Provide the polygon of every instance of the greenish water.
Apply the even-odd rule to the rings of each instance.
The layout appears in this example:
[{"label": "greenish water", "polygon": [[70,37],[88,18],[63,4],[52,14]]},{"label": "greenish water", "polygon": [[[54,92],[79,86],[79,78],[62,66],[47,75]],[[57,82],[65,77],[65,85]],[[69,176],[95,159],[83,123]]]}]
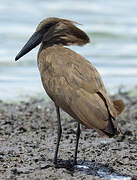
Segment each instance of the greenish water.
[{"label": "greenish water", "polygon": [[21,1],[17,0],[12,1],[8,0],[1,0],[0,5],[0,79],[0,99],[7,100],[17,100],[23,98],[23,99],[30,96],[41,96],[44,92],[41,83],[36,61],[36,56],[38,48],[35,49],[25,56],[18,62],[13,61],[16,55],[34,31],[38,23],[43,19],[52,16],[70,19],[78,22],[84,25],[78,26],[82,29],[87,32],[92,42],[84,47],[71,47],[71,48],[87,58],[91,62],[94,64],[100,73],[107,88],[110,93],[116,92],[121,84],[126,89],[130,89],[137,85],[137,10],[137,1],[135,0],[130,1],[128,0],[86,0],[71,0],[67,1],[59,0],[38,0],[40,1],[32,0],[25,0]]}]

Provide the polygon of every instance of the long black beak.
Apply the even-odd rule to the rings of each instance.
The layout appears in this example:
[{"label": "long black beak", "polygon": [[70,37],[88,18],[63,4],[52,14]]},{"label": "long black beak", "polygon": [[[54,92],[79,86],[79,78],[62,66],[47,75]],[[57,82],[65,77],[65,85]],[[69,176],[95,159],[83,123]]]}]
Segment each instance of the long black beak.
[{"label": "long black beak", "polygon": [[44,34],[43,31],[39,31],[37,32],[36,32],[32,35],[28,41],[17,55],[15,59],[16,62],[19,58],[20,58],[26,54],[34,48],[41,43],[42,39]]}]

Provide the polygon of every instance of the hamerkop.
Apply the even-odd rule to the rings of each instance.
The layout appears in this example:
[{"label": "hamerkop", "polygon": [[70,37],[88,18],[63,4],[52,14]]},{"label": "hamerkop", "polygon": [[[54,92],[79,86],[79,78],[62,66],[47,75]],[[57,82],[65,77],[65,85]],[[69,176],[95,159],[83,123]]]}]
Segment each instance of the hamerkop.
[{"label": "hamerkop", "polygon": [[55,154],[54,159],[54,163],[57,164],[57,157],[60,140],[62,132],[59,107],[62,109],[75,119],[78,123],[76,135],[76,144],[74,160],[74,164],[78,163],[77,162],[77,152],[80,133],[80,123],[84,125],[88,128],[93,128],[97,130],[100,134],[104,136],[111,137],[118,134],[118,130],[116,120],[117,115],[123,111],[124,107],[124,103],[120,100],[111,101],[109,97],[102,81],[100,75],[94,66],[82,56],[63,46],[76,45],[81,46],[89,42],[89,38],[86,33],[81,30],[74,25],[77,23],[69,20],[51,17],[43,20],[38,26],[35,32],[15,58],[16,61],[27,53],[41,43],[37,59],[42,82],[45,90],[49,96],[55,104],[56,108],[58,125],[58,136]]}]

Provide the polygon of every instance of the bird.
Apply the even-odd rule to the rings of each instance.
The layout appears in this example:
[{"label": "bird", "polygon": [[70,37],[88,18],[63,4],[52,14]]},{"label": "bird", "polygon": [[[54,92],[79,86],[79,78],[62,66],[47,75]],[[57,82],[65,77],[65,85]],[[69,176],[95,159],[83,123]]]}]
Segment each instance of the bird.
[{"label": "bird", "polygon": [[124,102],[120,99],[112,101],[110,98],[98,71],[91,63],[82,56],[76,52],[65,46],[75,45],[82,46],[90,42],[90,40],[87,34],[76,25],[80,24],[74,21],[61,18],[53,17],[48,17],[40,22],[35,31],[28,41],[17,55],[15,58],[15,62],[41,43],[38,53],[37,57],[37,61],[42,83],[45,90],[48,95],[54,103],[56,108],[58,129],[58,133],[56,147],[53,161],[56,166],[58,162],[58,154],[60,141],[62,133],[62,130],[60,114],[60,108],[67,113],[73,118],[77,121],[76,139],[76,143],[73,163],[76,165],[77,163],[77,157],[78,145],[81,131],[80,124],[84,125],[87,129],[94,129],[103,137],[112,137],[120,133],[117,123],[117,116],[123,111],[125,107]]}]

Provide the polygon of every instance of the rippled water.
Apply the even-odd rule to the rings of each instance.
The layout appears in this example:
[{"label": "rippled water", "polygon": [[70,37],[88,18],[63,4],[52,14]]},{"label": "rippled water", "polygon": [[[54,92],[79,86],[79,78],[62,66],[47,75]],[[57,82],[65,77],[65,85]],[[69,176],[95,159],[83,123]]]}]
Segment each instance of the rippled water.
[{"label": "rippled water", "polygon": [[28,39],[29,37],[35,30],[36,25],[43,19],[50,16],[60,17],[74,20],[84,25],[80,26],[80,28],[87,32],[91,39],[91,43],[84,47],[70,47],[90,60],[97,68],[103,77],[103,80],[110,93],[116,91],[121,84],[127,88],[131,88],[137,84],[137,6],[137,0],[128,0],[87,0],[59,0],[38,0],[25,0],[21,1],[17,0],[12,1],[10,0],[1,0],[0,5],[0,79],[0,99],[5,99],[12,100],[33,96],[44,94],[44,91],[42,87],[36,63],[36,56],[38,48],[35,49],[25,56],[18,62],[14,62],[14,58],[18,52]]}]

